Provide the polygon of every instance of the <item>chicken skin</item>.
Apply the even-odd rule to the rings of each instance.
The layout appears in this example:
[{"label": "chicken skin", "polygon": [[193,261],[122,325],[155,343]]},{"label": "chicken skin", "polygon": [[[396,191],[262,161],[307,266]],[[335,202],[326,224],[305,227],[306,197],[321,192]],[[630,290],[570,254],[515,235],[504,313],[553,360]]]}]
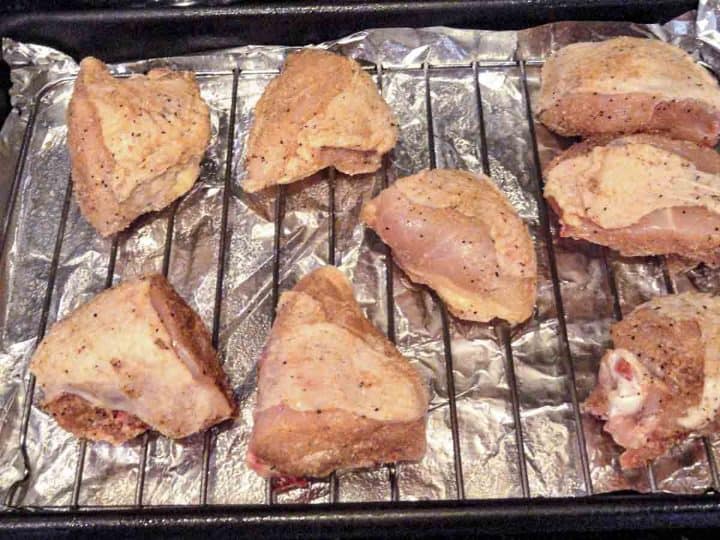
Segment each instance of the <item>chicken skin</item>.
[{"label": "chicken skin", "polygon": [[413,281],[427,285],[436,291],[456,317],[473,321],[488,321],[496,317],[515,323],[523,322],[532,314],[536,297],[537,272],[535,250],[527,228],[512,206],[489,178],[457,170],[436,169],[423,171],[413,176],[399,179],[363,207],[361,217],[365,224],[374,229],[383,241],[391,247],[394,259]]},{"label": "chicken skin", "polygon": [[720,86],[715,78],[682,49],[658,40],[627,37],[619,37],[597,43],[575,43],[560,49],[543,66],[538,118],[550,129],[562,135],[584,137],[642,132],[660,132],[672,137],[710,146],[717,144],[720,133]]},{"label": "chicken skin", "polygon": [[183,438],[234,416],[235,405],[226,377],[216,358],[209,333],[200,319],[160,274],[125,282],[101,293],[52,327],[32,358],[30,367],[43,394],[42,406],[65,429],[82,438],[121,444],[151,428],[171,438]]},{"label": "chicken skin", "polygon": [[306,276],[291,290],[281,296],[276,319],[258,364],[258,398],[247,459],[250,466],[261,476],[322,477],[337,469],[368,467],[387,462],[420,460],[425,452],[425,433],[428,393],[417,372],[387,339],[364,316],[354,298],[350,284],[340,271],[332,267],[323,267]]},{"label": "chicken skin", "polygon": [[653,135],[634,135],[608,141],[589,141],[575,145],[550,164],[546,171],[545,196],[560,218],[562,225],[561,235],[583,239],[613,248],[628,256],[676,254],[695,262],[704,262],[714,267],[720,263],[720,157],[714,150],[686,141],[679,141]]},{"label": "chicken skin", "polygon": [[140,215],[164,208],[188,191],[198,178],[201,160],[210,141],[210,123],[209,110],[202,98],[193,74],[189,72],[176,72],[166,69],[153,69],[146,75],[134,75],[125,79],[113,78],[104,63],[90,56],[82,61],[68,111],[68,140],[74,189],[82,214],[101,235],[108,236],[124,229]]},{"label": "chicken skin", "polygon": [[607,351],[601,362],[597,386],[585,402],[585,410],[606,422],[604,428],[625,451],[620,458],[622,468],[636,468],[661,455],[690,434],[706,434],[715,429],[720,403],[720,299],[703,293],[685,293],[656,298],[639,306],[622,321],[613,325],[611,333],[615,349]]},{"label": "chicken skin", "polygon": [[254,121],[249,135],[246,166],[247,174],[242,187],[250,193],[278,184],[287,184],[301,180],[327,167],[332,166],[349,175],[373,172],[380,168],[382,156],[395,146],[398,134],[397,128],[392,112],[379,93],[371,78],[354,60],[324,50],[306,49],[289,56],[280,75],[270,82],[257,104],[254,113]]}]

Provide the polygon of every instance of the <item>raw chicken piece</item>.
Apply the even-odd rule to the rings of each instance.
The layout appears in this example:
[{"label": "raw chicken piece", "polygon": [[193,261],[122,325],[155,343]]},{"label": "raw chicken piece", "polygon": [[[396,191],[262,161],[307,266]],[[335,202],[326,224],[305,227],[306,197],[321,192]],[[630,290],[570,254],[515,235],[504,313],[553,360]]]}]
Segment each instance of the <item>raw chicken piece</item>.
[{"label": "raw chicken piece", "polygon": [[280,75],[270,82],[257,104],[254,113],[254,121],[249,135],[246,167],[248,173],[243,185],[246,191],[255,192],[276,184],[288,184],[305,178],[320,170],[330,166],[350,175],[372,172],[380,168],[382,155],[394,148],[397,138],[397,129],[392,112],[380,95],[372,80],[354,60],[322,50],[306,49],[288,57]]},{"label": "raw chicken piece", "polygon": [[620,37],[597,43],[577,43],[561,48],[543,66],[538,116],[541,122],[554,131],[563,135],[596,136],[594,135],[660,131],[674,137],[712,146],[717,143],[720,132],[720,87],[716,79],[689,55],[678,47],[656,40],[640,38]]},{"label": "raw chicken piece", "polygon": [[153,69],[146,75],[134,75],[126,79],[113,78],[102,61],[89,57],[82,61],[68,112],[68,139],[74,188],[81,211],[85,217],[101,235],[107,236],[124,229],[138,216],[167,206],[190,189],[199,175],[201,160],[210,140],[209,109],[201,97],[194,75],[189,72],[176,72],[166,69]]},{"label": "raw chicken piece", "polygon": [[584,404],[586,411],[606,421],[604,428],[625,451],[619,460],[623,468],[638,467],[659,456],[690,434],[705,434],[717,428],[716,422],[720,408],[720,299],[707,294],[684,293],[654,299],[639,306],[624,320],[613,325],[611,332],[615,349],[609,350],[602,358],[597,386]]},{"label": "raw chicken piece", "polygon": [[609,141],[589,141],[575,145],[550,164],[546,170],[545,196],[560,218],[562,225],[561,235],[583,239],[613,248],[628,256],[676,254],[696,262],[704,262],[715,267],[720,263],[720,156],[713,150],[685,141],[679,141],[651,135],[633,135]]},{"label": "raw chicken piece", "polygon": [[534,247],[526,227],[511,205],[489,178],[457,170],[436,169],[423,171],[415,175],[398,180],[363,207],[361,217],[392,249],[394,259],[413,281],[427,285],[437,291],[455,316],[474,321],[488,321],[497,316],[515,324],[524,321],[532,314],[536,296],[537,269]]},{"label": "raw chicken piece", "polygon": [[200,319],[161,275],[151,276],[125,282],[101,293],[53,326],[36,351],[30,367],[43,393],[42,407],[55,417],[60,426],[79,437],[119,444],[131,439],[148,429],[154,429],[171,438],[181,438],[206,429],[234,415],[235,405],[226,377],[216,358],[209,333]]},{"label": "raw chicken piece", "polygon": [[322,477],[337,469],[367,467],[386,462],[420,460],[425,452],[425,429],[428,394],[416,371],[388,340],[365,318],[353,296],[350,284],[339,270],[325,266],[306,276],[290,291],[281,295],[277,317],[259,362],[258,397],[248,455],[248,464],[261,476]]}]

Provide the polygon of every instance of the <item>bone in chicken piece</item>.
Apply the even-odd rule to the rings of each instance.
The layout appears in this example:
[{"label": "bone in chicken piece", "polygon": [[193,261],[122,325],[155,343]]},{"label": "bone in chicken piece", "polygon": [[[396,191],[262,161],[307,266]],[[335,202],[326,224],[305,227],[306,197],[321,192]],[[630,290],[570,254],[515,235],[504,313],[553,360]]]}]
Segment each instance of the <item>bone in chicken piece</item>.
[{"label": "bone in chicken piece", "polygon": [[561,235],[583,239],[615,249],[624,255],[633,256],[676,254],[696,262],[704,262],[713,266],[720,265],[720,157],[714,150],[686,141],[679,141],[655,135],[632,135],[605,142],[589,141],[575,145],[551,163],[546,170],[545,196],[560,218],[562,225]]},{"label": "bone in chicken piece", "polygon": [[289,56],[281,73],[269,84],[255,107],[253,124],[249,135],[246,167],[248,173],[243,185],[246,191],[255,192],[276,184],[286,184],[301,180],[330,165],[349,175],[373,172],[380,168],[382,156],[395,146],[397,138],[397,128],[392,112],[381,96],[369,75],[353,60],[330,52],[314,49],[307,49]]},{"label": "bone in chicken piece", "polygon": [[254,414],[254,423],[247,459],[250,466],[261,476],[322,477],[337,469],[368,467],[387,462],[420,460],[425,452],[425,430],[428,394],[416,371],[388,340],[364,316],[354,298],[350,284],[339,270],[325,266],[306,276],[291,290],[281,296],[276,319],[260,359],[258,369],[258,400]]},{"label": "bone in chicken piece", "polygon": [[501,192],[487,177],[456,170],[435,169],[423,171],[415,175],[398,180],[363,207],[360,218],[378,233],[382,240],[392,248],[393,258],[413,281],[427,285],[435,290],[457,317],[474,321],[488,321],[496,317],[515,323],[524,322],[532,313],[536,296],[537,269],[534,247],[526,226]]},{"label": "bone in chicken piece", "polygon": [[154,68],[145,75],[134,75],[124,79],[113,77],[101,61],[90,57],[82,61],[68,111],[68,140],[74,189],[82,214],[102,236],[107,236],[124,229],[140,215],[164,208],[189,190],[199,176],[201,160],[210,140],[209,110],[202,98],[193,73]]},{"label": "bone in chicken piece", "polygon": [[592,136],[641,132],[662,132],[674,138],[691,140],[711,147],[717,143],[720,132],[720,87],[716,79],[681,49],[658,40],[626,37],[620,37],[597,43],[575,43],[562,48],[547,61],[543,68],[538,114],[538,119],[555,132],[568,136]]},{"label": "bone in chicken piece", "polygon": [[625,451],[620,458],[622,468],[636,468],[661,455],[690,434],[706,434],[715,429],[720,407],[720,299],[704,293],[684,293],[654,299],[639,306],[622,321],[613,325],[611,332],[615,349],[607,351],[601,362],[597,386],[585,402],[585,410],[605,421],[604,428]]},{"label": "bone in chicken piece", "polygon": [[53,326],[38,348],[31,362],[31,369],[43,394],[42,407],[53,416],[62,427],[79,437],[119,444],[131,439],[151,428],[171,438],[182,438],[203,430],[234,415],[235,405],[226,377],[216,358],[209,333],[200,319],[160,274],[125,282],[101,293]]}]

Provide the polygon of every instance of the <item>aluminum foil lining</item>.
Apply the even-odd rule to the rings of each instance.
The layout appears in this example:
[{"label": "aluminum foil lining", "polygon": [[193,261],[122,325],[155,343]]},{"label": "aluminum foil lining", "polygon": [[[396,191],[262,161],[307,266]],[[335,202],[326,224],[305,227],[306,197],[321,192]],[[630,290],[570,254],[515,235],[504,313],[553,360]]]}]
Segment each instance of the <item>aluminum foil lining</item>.
[{"label": "aluminum foil lining", "polygon": [[[591,391],[613,319],[613,278],[623,313],[652,296],[667,293],[666,264],[658,259],[625,259],[592,245],[552,238],[563,310],[556,303],[547,242],[540,220],[539,168],[570,143],[527,119],[526,88],[532,109],[539,87],[539,65],[535,62],[567,43],[626,35],[656,37],[682,46],[713,68],[720,68],[719,0],[707,0],[694,12],[661,26],[618,23],[559,23],[517,32],[495,32],[444,28],[367,30],[321,46],[353,57],[367,65],[399,119],[400,140],[380,173],[351,178],[338,175],[335,181],[336,261],[353,282],[357,298],[374,324],[387,330],[385,248],[357,222],[360,206],[387,182],[435,164],[481,172],[486,151],[492,176],[529,226],[536,243],[540,276],[537,315],[510,331],[511,365],[498,327],[450,320],[464,495],[470,499],[523,496],[522,470],[526,470],[529,496],[561,496],[624,490],[698,493],[713,485],[705,444],[720,454],[720,442],[690,439],[646,469],[622,473],[617,462],[619,451],[595,420],[583,416],[579,427],[570,389],[575,382],[580,401]],[[252,419],[255,362],[270,327],[272,309],[273,203],[243,193],[245,143],[255,103],[290,49],[281,47],[250,46],[200,55],[144,60],[111,66],[116,74],[142,72],[159,65],[194,70],[212,115],[212,139],[199,180],[174,213],[168,274],[170,281],[211,327],[213,322],[225,179],[229,174],[228,243],[220,316],[220,353],[241,405],[239,417],[212,432],[207,501],[213,504],[263,503],[265,483],[247,468],[244,461]],[[13,111],[0,132],[0,195],[5,198],[16,174],[19,182],[0,272],[0,496],[24,473],[19,431],[28,378],[27,365],[40,333],[105,287],[113,242],[100,238],[82,217],[70,191],[65,113],[78,65],[59,50],[4,39],[2,54],[11,67]],[[400,500],[447,499],[458,497],[440,311],[427,290],[414,285],[395,267],[393,312],[398,346],[424,374],[433,394],[428,423],[428,450],[423,462],[398,467]],[[311,269],[327,263],[330,222],[328,174],[288,187],[281,242],[280,287],[286,290]],[[35,506],[70,505],[79,461],[79,443],[34,404],[30,411],[26,445],[31,474],[18,504]],[[201,490],[203,434],[175,441],[150,435],[141,501],[145,505],[199,503]],[[137,502],[142,438],[122,446],[88,443],[77,503],[83,506],[130,505]],[[113,281],[161,270],[172,209],[143,217],[119,239]],[[391,495],[387,468],[339,474],[339,501],[387,501]],[[720,274],[701,268],[673,276],[678,289],[719,290]],[[318,481],[279,496],[281,502],[328,502],[329,482]],[[520,425],[515,424],[510,368],[514,369]],[[238,69],[235,123],[230,126],[234,69]],[[535,159],[532,133],[536,134],[540,164]],[[486,148],[480,136],[480,121],[485,125]]]}]

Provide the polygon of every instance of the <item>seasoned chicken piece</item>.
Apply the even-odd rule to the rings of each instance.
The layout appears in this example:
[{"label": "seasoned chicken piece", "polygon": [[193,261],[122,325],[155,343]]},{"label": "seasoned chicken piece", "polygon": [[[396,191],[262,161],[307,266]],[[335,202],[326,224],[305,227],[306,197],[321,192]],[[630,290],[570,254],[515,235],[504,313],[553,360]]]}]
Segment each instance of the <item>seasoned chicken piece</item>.
[{"label": "seasoned chicken piece", "polygon": [[154,429],[171,438],[181,438],[203,430],[234,415],[235,405],[226,377],[216,358],[209,333],[200,319],[160,274],[125,282],[101,293],[56,324],[40,344],[31,362],[30,368],[43,394],[42,407],[52,415],[63,428],[80,437],[120,444],[149,429]]},{"label": "seasoned chicken piece", "polygon": [[189,72],[176,72],[166,69],[153,69],[146,75],[134,75],[126,79],[113,78],[102,61],[89,57],[82,61],[68,111],[68,139],[74,188],[81,211],[85,217],[101,235],[107,236],[124,229],[138,216],[167,206],[190,189],[199,175],[200,163],[210,139],[209,109],[201,97],[194,75]]},{"label": "seasoned chicken piece", "polygon": [[707,294],[684,293],[654,299],[639,306],[624,320],[613,325],[611,332],[615,348],[606,353],[601,362],[598,384],[584,404],[586,411],[606,421],[604,428],[625,450],[620,459],[622,468],[638,467],[659,456],[690,434],[705,434],[717,428],[716,423],[720,409],[720,299]]},{"label": "seasoned chicken piece", "polygon": [[681,49],[661,41],[641,38],[620,37],[597,43],[577,43],[562,48],[547,61],[542,70],[542,81],[538,114],[539,120],[555,132],[568,136],[588,136],[659,131],[676,138],[691,140],[709,146],[716,145],[720,132],[720,88],[715,78]]},{"label": "seasoned chicken piece", "polygon": [[583,239],[613,248],[628,256],[674,254],[715,266],[720,263],[720,156],[713,150],[685,141],[679,141],[651,135],[633,135],[605,142],[589,141],[575,145],[551,163],[546,170],[545,196],[560,218],[562,225],[561,235]]},{"label": "seasoned chicken piece", "polygon": [[320,170],[330,166],[350,175],[372,172],[380,168],[382,156],[395,146],[398,133],[393,114],[379,93],[371,78],[354,60],[322,50],[306,49],[289,56],[281,73],[268,85],[255,108],[253,124],[249,135],[246,166],[248,175],[242,186],[249,192],[255,192],[276,184],[288,184],[305,178]]},{"label": "seasoned chicken piece", "polygon": [[248,464],[261,476],[322,477],[337,469],[368,467],[385,462],[420,460],[425,452],[425,430],[428,394],[416,371],[388,340],[365,318],[353,296],[350,284],[341,272],[331,267],[323,267],[306,276],[290,291],[281,295],[277,317],[258,364],[258,397],[248,455]]},{"label": "seasoned chicken piece", "polygon": [[427,285],[437,291],[453,314],[463,319],[475,321],[488,321],[496,317],[515,323],[524,322],[532,313],[536,296],[537,269],[534,247],[526,226],[501,192],[489,178],[457,170],[436,169],[423,171],[415,175],[398,180],[363,207],[361,217],[392,249],[394,259],[413,281]]}]

